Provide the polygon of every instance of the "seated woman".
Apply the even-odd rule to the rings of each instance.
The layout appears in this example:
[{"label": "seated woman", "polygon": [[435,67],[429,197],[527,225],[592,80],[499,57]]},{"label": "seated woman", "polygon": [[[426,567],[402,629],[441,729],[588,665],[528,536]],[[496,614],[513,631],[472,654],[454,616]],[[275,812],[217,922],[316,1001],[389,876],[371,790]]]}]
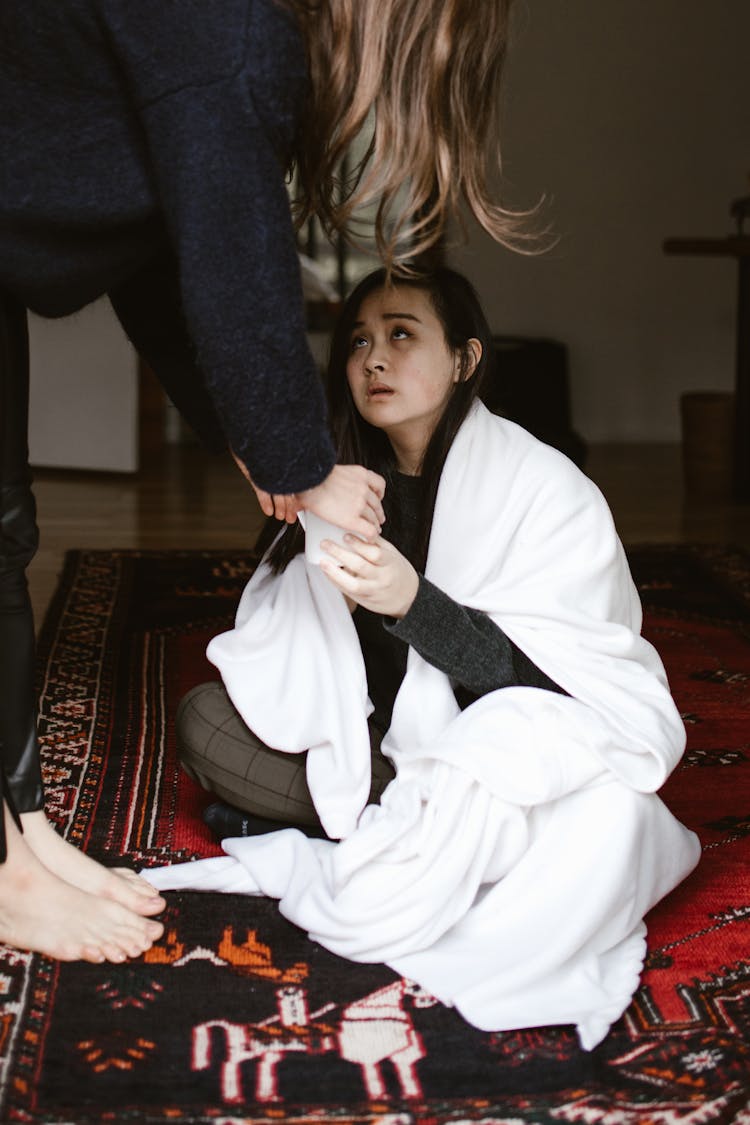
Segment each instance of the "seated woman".
[{"label": "seated woman", "polygon": [[382,961],[458,1009],[474,1025],[494,1030],[574,1022],[584,1048],[595,1046],[626,1007],[637,985],[645,950],[643,915],[695,867],[699,844],[654,795],[683,754],[684,731],[656,651],[641,635],[640,604],[608,509],[599,491],[570,461],[514,424],[489,413],[477,397],[491,354],[490,333],[473,288],[458,274],[442,268],[428,277],[389,284],[381,271],[363,280],[345,304],[332,346],[328,388],[332,423],[340,459],[366,465],[386,477],[386,525],[374,544],[349,535],[323,542],[328,557],[317,567],[304,559],[304,532],[298,526],[278,532],[241,598],[234,629],[213,639],[207,651],[224,682],[196,687],[181,704],[177,734],[187,772],[246,815],[248,834],[264,827],[259,817],[326,835],[317,840],[297,831],[223,841],[227,857],[146,873],[155,886],[242,890],[279,897],[282,912],[332,951],[356,961]]}]

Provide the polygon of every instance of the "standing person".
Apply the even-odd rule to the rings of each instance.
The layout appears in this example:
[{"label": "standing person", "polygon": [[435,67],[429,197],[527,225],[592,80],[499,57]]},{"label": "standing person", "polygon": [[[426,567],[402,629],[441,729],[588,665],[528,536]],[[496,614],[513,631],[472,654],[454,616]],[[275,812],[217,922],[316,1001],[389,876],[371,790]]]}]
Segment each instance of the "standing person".
[{"label": "standing person", "polygon": [[131,871],[105,868],[66,842],[45,817],[34,691],[34,625],[25,572],[37,546],[34,499],[31,489],[27,453],[28,360],[25,311],[18,303],[0,292],[0,798],[0,940],[21,949],[44,953],[64,960],[121,961],[144,952],[162,933],[163,925],[148,916],[161,912],[165,902]]},{"label": "standing person", "polygon": [[387,963],[484,1029],[500,1030],[556,1023],[575,1023],[584,1049],[597,1045],[635,992],[645,952],[643,916],[698,862],[698,838],[678,823],[655,793],[682,756],[685,733],[656,650],[641,636],[641,605],[606,503],[595,485],[561,454],[485,408],[476,397],[491,349],[489,330],[470,284],[449,269],[389,286],[381,272],[363,281],[346,303],[334,338],[329,376],[332,423],[339,450],[385,475],[387,522],[374,543],[349,534],[322,542],[326,555],[319,566],[305,559],[301,532],[287,528],[273,543],[241,597],[234,629],[213,639],[207,650],[224,683],[192,690],[181,709],[177,729],[183,764],[193,776],[254,819],[259,815],[321,831],[331,839],[311,839],[297,830],[223,841],[227,856],[146,873],[155,886],[258,891],[279,899],[281,912],[331,951],[355,961]]},{"label": "standing person", "polygon": [[[383,480],[364,466],[336,463],[319,382],[306,340],[299,271],[285,178],[294,163],[301,183],[301,214],[316,212],[329,228],[344,228],[358,202],[379,199],[378,242],[393,265],[404,253],[426,248],[439,237],[448,211],[461,196],[496,239],[511,242],[516,219],[491,203],[485,184],[485,151],[494,138],[497,86],[505,52],[509,0],[257,0],[168,0],[155,4],[140,0],[5,0],[0,7],[0,281],[2,432],[0,495],[0,649],[4,666],[21,656],[13,678],[0,684],[4,807],[9,855],[0,872],[0,939],[58,956],[93,956],[70,918],[87,912],[96,930],[97,903],[63,905],[70,883],[94,896],[115,895],[132,915],[153,911],[156,902],[121,876],[93,875],[91,862],[60,846],[43,817],[32,691],[33,627],[25,577],[37,537],[26,445],[27,386],[25,308],[50,317],[67,315],[106,293],[131,340],[194,428],[213,446],[229,448],[255,489],[264,512],[292,521],[303,507],[372,540],[382,521]],[[14,825],[22,825],[28,844],[60,882],[57,914],[40,920],[28,863],[22,897],[9,872],[22,843]],[[372,160],[346,184],[338,184],[335,168],[372,111],[374,120]],[[110,956],[105,904],[101,905],[101,956]],[[134,920],[143,943],[159,924]],[[409,176],[404,202],[395,201],[407,167]]]}]

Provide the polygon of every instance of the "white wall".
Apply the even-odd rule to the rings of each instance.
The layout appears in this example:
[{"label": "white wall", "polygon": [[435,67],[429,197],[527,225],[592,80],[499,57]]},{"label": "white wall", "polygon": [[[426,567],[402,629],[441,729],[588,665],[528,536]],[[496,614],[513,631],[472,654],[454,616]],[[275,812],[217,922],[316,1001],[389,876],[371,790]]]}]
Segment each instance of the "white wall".
[{"label": "white wall", "polygon": [[37,466],[130,472],[138,468],[138,402],[137,357],[106,299],[101,299],[70,317],[52,320],[29,315],[30,361],[29,447],[31,464]]},{"label": "white wall", "polygon": [[732,260],[664,256],[661,243],[669,236],[720,237],[734,230],[727,211],[733,197],[750,194],[750,0],[530,0],[518,0],[504,98],[504,166],[508,196],[517,205],[531,205],[544,193],[551,199],[546,212],[559,236],[559,245],[542,257],[521,258],[496,247],[482,232],[472,228],[470,246],[450,250],[448,260],[477,283],[493,330],[504,333],[552,336],[569,347],[574,423],[587,440],[678,440],[680,392],[695,389],[729,389],[733,386],[737,266]]}]

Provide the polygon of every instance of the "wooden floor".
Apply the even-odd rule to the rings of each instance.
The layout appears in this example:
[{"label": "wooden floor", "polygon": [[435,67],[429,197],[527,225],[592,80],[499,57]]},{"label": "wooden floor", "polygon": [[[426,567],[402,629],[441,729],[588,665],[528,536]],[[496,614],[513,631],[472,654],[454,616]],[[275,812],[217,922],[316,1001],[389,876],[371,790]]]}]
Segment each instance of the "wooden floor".
[{"label": "wooden floor", "polygon": [[[170,548],[250,548],[263,520],[252,491],[229,459],[210,457],[195,445],[169,447],[137,475],[74,473],[55,470],[37,470],[35,485],[41,534],[40,549],[28,575],[38,624],[52,596],[66,549],[87,547]],[[730,543],[750,548],[750,505],[733,505],[727,502],[688,500],[683,493],[679,445],[629,445],[597,445],[590,447],[586,470],[607,496],[623,542],[697,542]]]}]

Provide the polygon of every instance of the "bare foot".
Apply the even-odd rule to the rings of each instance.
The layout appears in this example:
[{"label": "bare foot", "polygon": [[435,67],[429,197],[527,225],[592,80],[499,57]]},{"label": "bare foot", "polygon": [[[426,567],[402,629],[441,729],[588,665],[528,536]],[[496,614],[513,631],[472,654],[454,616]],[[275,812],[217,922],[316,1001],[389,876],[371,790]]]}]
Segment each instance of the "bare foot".
[{"label": "bare foot", "polygon": [[148,883],[133,872],[125,868],[106,868],[63,839],[46,818],[45,813],[41,810],[22,814],[23,839],[37,858],[50,872],[71,885],[96,897],[109,899],[141,915],[152,915],[161,912],[167,903]]},{"label": "bare foot", "polygon": [[164,933],[161,923],[141,916],[110,900],[102,900],[65,882],[46,868],[27,845],[7,812],[5,821],[8,852],[6,860],[0,867],[0,940],[17,948],[39,953],[65,961],[120,962],[143,953]]}]

